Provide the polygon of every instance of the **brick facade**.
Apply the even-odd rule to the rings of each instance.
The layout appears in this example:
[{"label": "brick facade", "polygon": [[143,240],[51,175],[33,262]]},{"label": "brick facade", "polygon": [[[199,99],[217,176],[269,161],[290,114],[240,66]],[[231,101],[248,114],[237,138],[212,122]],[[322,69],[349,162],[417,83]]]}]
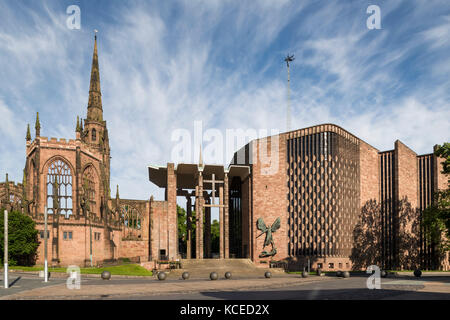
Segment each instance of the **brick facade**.
[{"label": "brick facade", "polygon": [[[433,175],[433,179],[425,183],[420,176],[419,163],[424,156],[419,156],[400,141],[396,140],[393,150],[381,152],[338,126],[330,124],[324,124],[258,140],[254,140],[235,154],[232,164],[251,166],[251,176],[242,185],[243,244],[250,243],[251,252],[250,256],[254,262],[266,264],[271,261],[285,261],[290,267],[300,269],[309,266],[313,268],[320,266],[325,270],[348,270],[352,268],[350,256],[353,246],[353,231],[359,218],[362,207],[369,201],[373,200],[382,204],[382,215],[381,230],[383,253],[386,265],[395,265],[400,245],[396,237],[398,232],[411,232],[414,221],[402,226],[403,230],[398,230],[399,201],[405,199],[414,209],[422,210],[431,203],[434,190],[447,188],[447,178],[441,173],[440,164],[443,160],[431,154],[428,163],[430,167],[428,175]],[[278,252],[272,257],[258,257],[263,250],[264,237],[256,238],[260,233],[256,227],[256,221],[261,216],[268,225],[280,216],[282,220],[281,228],[272,235]],[[259,155],[270,149],[270,142],[274,139],[279,139],[279,152],[274,154],[263,164]],[[422,265],[426,265],[425,243],[421,242]],[[278,167],[273,173],[265,169],[278,161]],[[427,190],[428,202],[420,202],[419,197]],[[448,261],[444,261],[440,268],[448,269]]]}]

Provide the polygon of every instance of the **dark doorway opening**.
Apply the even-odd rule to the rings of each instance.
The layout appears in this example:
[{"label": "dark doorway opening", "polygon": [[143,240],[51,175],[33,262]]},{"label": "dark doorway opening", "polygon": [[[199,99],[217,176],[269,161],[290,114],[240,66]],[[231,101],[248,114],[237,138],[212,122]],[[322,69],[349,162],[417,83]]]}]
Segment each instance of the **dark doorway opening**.
[{"label": "dark doorway opening", "polygon": [[232,178],[232,179],[229,191],[229,241],[230,258],[243,258],[242,241],[242,205],[241,178],[237,176]]}]

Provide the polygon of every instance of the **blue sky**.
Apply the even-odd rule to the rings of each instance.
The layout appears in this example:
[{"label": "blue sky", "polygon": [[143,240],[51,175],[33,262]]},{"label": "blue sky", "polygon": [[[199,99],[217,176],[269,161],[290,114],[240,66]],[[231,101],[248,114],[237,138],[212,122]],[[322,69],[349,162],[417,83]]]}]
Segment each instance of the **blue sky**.
[{"label": "blue sky", "polygon": [[[432,146],[450,140],[450,7],[448,1],[288,1],[244,1],[211,0],[161,1],[27,1],[7,0],[0,3],[0,153],[0,176],[8,172],[11,180],[21,181],[25,158],[25,136],[27,122],[34,128],[36,110],[40,113],[42,137],[75,138],[76,115],[86,116],[93,43],[93,30],[97,28],[104,115],[109,129],[112,152],[111,190],[119,183],[121,197],[147,199],[153,194],[161,200],[163,194],[148,182],[147,165],[171,162],[171,132],[179,127],[192,131],[194,121],[203,121],[203,129],[216,128],[225,133],[225,129],[274,128],[284,131],[286,119],[286,68],[283,58],[288,52],[296,55],[291,67],[292,109],[292,127],[297,128],[331,122],[343,127],[380,150],[392,149],[395,140],[399,139],[419,154],[432,152]],[[81,30],[69,30],[66,25],[66,8],[74,3],[81,8]],[[381,10],[381,30],[369,30],[366,26],[367,6],[377,4]]]}]

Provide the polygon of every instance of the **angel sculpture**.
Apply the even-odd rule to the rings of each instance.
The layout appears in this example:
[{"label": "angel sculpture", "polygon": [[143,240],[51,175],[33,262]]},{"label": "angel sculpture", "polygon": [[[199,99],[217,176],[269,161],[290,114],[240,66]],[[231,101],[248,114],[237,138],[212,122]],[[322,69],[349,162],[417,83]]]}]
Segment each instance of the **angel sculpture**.
[{"label": "angel sculpture", "polygon": [[280,227],[281,223],[281,219],[278,217],[275,221],[270,228],[268,228],[263,219],[260,217],[257,221],[257,229],[263,232],[261,234],[257,236],[257,238],[264,234],[266,234],[265,240],[264,242],[263,249],[270,244],[272,247],[272,249],[269,253],[265,250],[260,253],[259,257],[262,258],[266,257],[273,256],[277,253],[277,251],[274,245],[272,234],[273,232],[277,231]]}]

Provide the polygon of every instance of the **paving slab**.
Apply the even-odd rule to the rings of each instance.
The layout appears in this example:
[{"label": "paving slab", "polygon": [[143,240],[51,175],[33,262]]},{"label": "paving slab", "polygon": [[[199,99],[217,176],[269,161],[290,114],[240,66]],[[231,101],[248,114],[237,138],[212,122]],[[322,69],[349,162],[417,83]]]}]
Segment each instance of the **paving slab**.
[{"label": "paving slab", "polygon": [[235,291],[250,290],[270,288],[281,288],[292,285],[313,282],[326,281],[327,279],[323,277],[300,278],[297,274],[291,277],[275,278],[268,279],[264,278],[220,280],[169,280],[159,281],[155,279],[138,280],[134,279],[108,280],[110,281],[91,279],[86,279],[82,281],[80,289],[68,289],[65,284],[57,284],[49,288],[38,288],[1,297],[3,299],[49,299],[53,300],[60,299],[97,299],[107,297],[130,297],[144,295],[152,295],[190,293],[204,291]]}]

